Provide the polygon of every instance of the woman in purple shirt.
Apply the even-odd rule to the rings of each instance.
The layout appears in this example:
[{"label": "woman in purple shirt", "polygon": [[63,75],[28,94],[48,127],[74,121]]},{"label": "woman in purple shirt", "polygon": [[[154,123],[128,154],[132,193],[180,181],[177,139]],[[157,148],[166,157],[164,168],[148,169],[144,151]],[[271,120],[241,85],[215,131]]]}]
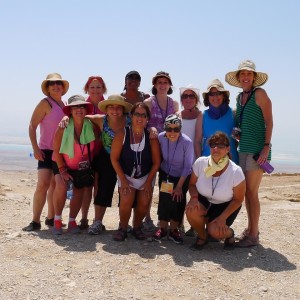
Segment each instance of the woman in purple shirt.
[{"label": "woman in purple shirt", "polygon": [[[168,238],[177,244],[182,244],[183,240],[179,231],[178,226],[183,217],[186,203],[186,195],[188,188],[189,180],[192,168],[194,153],[193,143],[189,137],[181,133],[182,121],[177,115],[173,114],[165,118],[164,127],[165,131],[160,133],[158,137],[161,149],[162,157],[162,161],[159,172],[159,190],[158,218],[160,222],[160,227],[153,236],[153,240],[158,241],[168,236]],[[167,227],[170,222],[170,230],[168,235],[167,233]]]}]

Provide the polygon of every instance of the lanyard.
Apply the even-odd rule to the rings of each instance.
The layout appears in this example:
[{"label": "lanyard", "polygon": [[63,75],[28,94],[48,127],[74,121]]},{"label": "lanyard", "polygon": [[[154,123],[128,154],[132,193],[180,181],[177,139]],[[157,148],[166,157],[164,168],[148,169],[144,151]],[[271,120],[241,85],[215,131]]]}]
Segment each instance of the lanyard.
[{"label": "lanyard", "polygon": [[220,175],[217,180],[215,186],[213,184],[214,178],[212,175],[212,191],[211,200],[213,200],[213,196],[216,188],[218,184],[219,180],[221,176],[222,175]]},{"label": "lanyard", "polygon": [[167,106],[165,111],[165,115],[164,116],[163,111],[159,104],[157,99],[155,95],[155,97],[156,101],[162,117],[163,121],[166,119],[168,113],[169,103],[169,97],[167,97]]},{"label": "lanyard", "polygon": [[[141,141],[139,142],[138,147],[136,151],[134,149],[135,155],[135,166],[139,166],[137,165],[141,164],[141,159],[142,151],[139,151],[140,146],[142,141],[144,137],[144,133],[142,137],[141,136]],[[134,134],[131,126],[130,130],[132,137],[134,145],[135,144],[137,144],[135,140]],[[138,151],[139,153],[139,160],[138,157]]]},{"label": "lanyard", "polygon": [[168,141],[168,149],[167,153],[168,151],[167,161],[167,165],[169,168],[167,174],[167,180],[168,180],[170,172],[174,158],[176,150],[179,140],[181,136],[179,136],[176,142],[175,148],[173,152],[171,163],[169,163],[169,138]]},{"label": "lanyard", "polygon": [[82,156],[82,160],[83,159],[84,153],[85,145],[82,145],[80,142],[80,138],[78,138],[78,136],[76,132],[75,133],[75,128],[74,130],[74,134],[78,142],[81,152]]},{"label": "lanyard", "polygon": [[47,96],[56,103],[56,105],[58,105],[59,106],[61,110],[63,110],[63,106],[62,108],[61,105],[54,99],[50,96]]}]

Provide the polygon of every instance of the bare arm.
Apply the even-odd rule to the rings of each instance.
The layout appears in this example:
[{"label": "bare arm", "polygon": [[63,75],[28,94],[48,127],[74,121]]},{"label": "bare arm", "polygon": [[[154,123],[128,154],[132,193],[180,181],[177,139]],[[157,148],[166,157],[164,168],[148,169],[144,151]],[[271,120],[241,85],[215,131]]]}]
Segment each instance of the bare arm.
[{"label": "bare arm", "polygon": [[186,207],[186,212],[188,213],[193,211],[194,210],[198,210],[200,213],[201,206],[200,208],[200,204],[198,200],[198,191],[196,185],[198,178],[195,174],[193,170],[192,172],[189,184],[189,191],[191,199],[190,200],[187,204]]},{"label": "bare arm", "polygon": [[102,132],[103,128],[103,122],[105,115],[100,114],[96,114],[94,115],[86,115],[85,118],[89,119],[93,124],[98,126]]},{"label": "bare arm", "polygon": [[41,100],[33,112],[29,125],[29,137],[33,148],[34,154],[35,159],[44,161],[44,156],[38,145],[36,131],[38,126],[46,115],[51,111],[51,108],[46,100]]},{"label": "bare arm", "polygon": [[201,156],[202,148],[202,124],[203,116],[201,111],[197,118],[195,130],[195,136],[194,145],[195,155],[196,159]]},{"label": "bare arm", "polygon": [[[256,99],[257,105],[261,108],[264,119],[266,125],[265,134],[265,143],[269,143],[271,142],[273,127],[273,126],[272,103],[267,94],[262,88],[256,90]],[[263,163],[267,158],[270,150],[270,146],[265,146],[261,152],[258,161],[258,163]]]}]

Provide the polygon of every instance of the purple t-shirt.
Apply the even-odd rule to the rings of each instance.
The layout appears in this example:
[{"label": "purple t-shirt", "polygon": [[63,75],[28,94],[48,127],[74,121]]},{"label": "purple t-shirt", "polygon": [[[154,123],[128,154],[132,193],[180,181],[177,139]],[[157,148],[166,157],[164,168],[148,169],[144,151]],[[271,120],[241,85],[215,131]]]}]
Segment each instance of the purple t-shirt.
[{"label": "purple t-shirt", "polygon": [[169,141],[169,139],[165,136],[165,132],[161,132],[158,136],[159,141],[162,154],[162,158],[161,169],[169,175],[176,177],[182,177],[180,176],[186,177],[191,174],[194,154],[193,142],[188,136],[182,133],[181,134],[176,142]]}]

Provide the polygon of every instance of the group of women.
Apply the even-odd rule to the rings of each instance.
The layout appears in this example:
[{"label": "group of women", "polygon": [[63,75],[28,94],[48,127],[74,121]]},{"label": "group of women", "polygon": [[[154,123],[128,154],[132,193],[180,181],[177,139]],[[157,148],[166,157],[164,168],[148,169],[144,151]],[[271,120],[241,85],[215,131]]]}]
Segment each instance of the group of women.
[{"label": "group of women", "polygon": [[[260,210],[258,192],[263,172],[259,165],[271,158],[272,114],[271,101],[261,87],[268,79],[267,73],[257,72],[254,62],[248,60],[242,62],[236,70],[225,75],[226,83],[243,89],[237,98],[236,113],[229,106],[229,93],[218,79],[213,80],[202,94],[206,108],[203,114],[200,110],[200,90],[191,86],[180,88],[181,111],[178,103],[171,98],[173,84],[170,75],[165,72],[158,72],[153,78],[152,96],[139,91],[141,76],[136,70],[126,74],[124,91],[104,99],[103,95],[106,91],[106,85],[101,77],[91,76],[83,88],[89,95],[87,101],[83,96],[75,95],[70,98],[66,107],[60,98],[67,92],[69,84],[58,74],[50,74],[42,84],[42,90],[47,97],[38,104],[32,116],[29,131],[35,157],[38,161],[38,182],[33,201],[33,220],[24,230],[29,231],[41,229],[40,216],[47,197],[48,201],[48,212],[45,225],[53,226],[53,234],[61,234],[63,225],[61,217],[68,183],[73,182],[74,190],[70,208],[68,231],[75,233],[88,228],[88,234],[100,234],[105,228],[102,222],[107,207],[111,206],[116,182],[119,189],[119,226],[112,239],[123,242],[127,236],[130,217],[133,210],[132,235],[139,240],[146,239],[147,224],[153,224],[150,212],[153,191],[157,171],[159,191],[158,227],[152,235],[153,240],[158,241],[167,238],[178,244],[184,243],[181,228],[184,223],[184,213],[191,226],[189,233],[196,233],[196,240],[191,249],[201,250],[210,237],[224,242],[224,248],[255,246],[259,244],[259,231],[258,227]],[[245,197],[248,216],[248,225],[237,243],[231,226],[240,209]],[[95,216],[93,224],[88,225],[88,212],[94,187]],[[36,131],[39,124],[41,133],[40,144],[36,141]],[[75,220],[81,208],[82,215],[80,226]],[[68,125],[57,127],[64,115]],[[256,154],[260,154],[256,162],[252,157]],[[187,191],[191,199],[187,202]]]}]

